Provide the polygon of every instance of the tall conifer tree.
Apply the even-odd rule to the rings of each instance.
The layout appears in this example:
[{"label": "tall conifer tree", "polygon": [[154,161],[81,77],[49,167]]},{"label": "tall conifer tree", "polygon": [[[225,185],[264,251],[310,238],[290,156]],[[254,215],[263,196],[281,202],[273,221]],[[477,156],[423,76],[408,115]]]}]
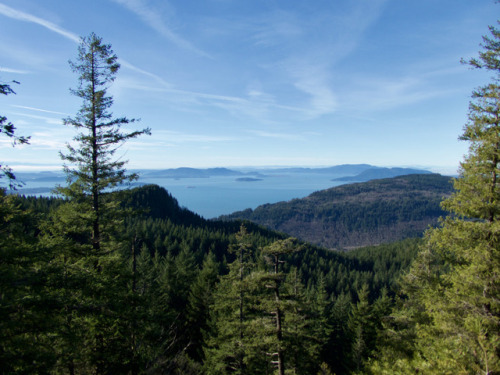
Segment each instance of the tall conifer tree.
[{"label": "tall conifer tree", "polygon": [[123,356],[130,354],[124,339],[126,324],[119,316],[126,315],[121,302],[127,294],[127,263],[121,258],[119,230],[123,213],[118,202],[113,198],[112,190],[137,177],[126,173],[125,167],[126,161],[116,158],[115,153],[124,142],[143,134],[150,134],[149,129],[129,132],[122,132],[121,127],[135,121],[124,117],[114,118],[110,110],[114,100],[106,93],[120,66],[110,45],[105,44],[93,33],[81,39],[77,59],[69,63],[74,72],[78,74],[79,86],[70,92],[82,99],[82,106],[75,117],[64,119],[65,124],[76,128],[78,132],[72,145],[67,145],[68,153],[61,153],[69,186],[57,188],[59,192],[67,198],[67,203],[59,207],[52,217],[52,222],[45,228],[44,244],[55,254],[50,264],[55,274],[47,287],[59,303],[57,310],[61,324],[56,336],[58,340],[54,346],[58,353],[58,367],[66,369],[69,373],[90,372],[97,374],[128,371]]},{"label": "tall conifer tree", "polygon": [[229,265],[229,274],[222,276],[214,291],[211,315],[211,329],[207,334],[207,344],[205,348],[205,369],[207,374],[250,374],[253,368],[253,356],[249,348],[252,337],[250,323],[255,317],[255,292],[250,275],[256,267],[251,254],[255,250],[250,235],[243,224],[236,236],[236,243],[229,249],[236,254],[236,260]]},{"label": "tall conifer tree", "polygon": [[479,53],[479,58],[467,61],[473,68],[484,69],[493,73],[493,81],[473,91],[468,122],[460,139],[470,142],[469,153],[461,164],[460,175],[454,182],[456,193],[442,205],[453,214],[444,220],[441,227],[428,231],[426,244],[405,280],[405,292],[409,295],[402,313],[396,315],[394,321],[400,325],[400,334],[407,338],[416,337],[409,353],[407,345],[394,355],[394,349],[384,351],[383,360],[376,362],[373,367],[374,373],[387,373],[389,367],[393,373],[411,373],[432,374],[439,373],[500,374],[500,130],[500,30],[490,26],[491,36],[483,39],[483,51]]},{"label": "tall conifer tree", "polygon": [[146,128],[139,131],[124,133],[121,127],[137,120],[124,117],[114,118],[109,110],[113,104],[113,98],[107,95],[107,90],[115,78],[120,66],[110,45],[103,43],[101,38],[92,33],[87,37],[82,38],[78,51],[77,61],[69,61],[73,71],[79,75],[79,84],[77,89],[71,90],[72,94],[82,99],[82,106],[76,116],[64,120],[65,125],[70,125],[80,131],[74,139],[77,146],[67,145],[68,153],[61,153],[62,159],[69,163],[64,166],[70,184],[68,188],[62,188],[61,192],[71,198],[87,202],[91,211],[92,244],[93,250],[99,250],[104,234],[102,226],[108,218],[108,213],[112,208],[109,204],[105,206],[105,192],[135,178],[135,174],[126,174],[124,167],[127,161],[113,159],[116,150],[126,141],[143,134],[150,134],[150,129]]}]

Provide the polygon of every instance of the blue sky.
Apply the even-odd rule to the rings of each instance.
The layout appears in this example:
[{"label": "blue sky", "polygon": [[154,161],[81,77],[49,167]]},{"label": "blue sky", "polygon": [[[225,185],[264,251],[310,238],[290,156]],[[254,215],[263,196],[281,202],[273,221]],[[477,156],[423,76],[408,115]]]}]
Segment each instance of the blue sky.
[{"label": "blue sky", "polygon": [[366,163],[382,166],[418,166],[445,173],[454,173],[468,146],[457,139],[467,119],[468,103],[473,88],[488,82],[489,74],[471,70],[460,64],[460,59],[476,56],[482,36],[488,33],[487,26],[495,24],[500,7],[492,0],[265,0],[240,1],[220,0],[97,0],[75,1],[47,0],[0,0],[0,81],[18,80],[21,84],[13,86],[17,94],[1,98],[0,112],[17,126],[19,135],[31,135],[31,145],[12,148],[7,139],[0,139],[0,160],[18,171],[30,169],[60,170],[59,153],[76,133],[63,125],[61,119],[76,114],[81,102],[69,94],[69,88],[76,87],[78,77],[69,69],[68,60],[76,58],[78,38],[94,32],[113,46],[122,66],[109,92],[114,98],[113,114],[141,119],[139,127],[150,127],[153,134],[130,142],[120,149],[121,157],[129,160],[128,168],[154,168],[236,166],[325,166],[350,163]]}]

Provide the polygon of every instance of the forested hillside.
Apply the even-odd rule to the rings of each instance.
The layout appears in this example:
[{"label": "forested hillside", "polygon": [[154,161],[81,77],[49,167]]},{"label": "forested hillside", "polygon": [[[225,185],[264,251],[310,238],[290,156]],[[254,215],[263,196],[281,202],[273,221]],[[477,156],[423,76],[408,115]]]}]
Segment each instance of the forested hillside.
[{"label": "forested hillside", "polygon": [[305,198],[259,206],[254,210],[250,209],[222,217],[223,220],[238,219],[248,220],[285,233],[311,243],[334,249],[347,249],[396,241],[411,237],[418,237],[431,225],[436,225],[439,217],[445,215],[440,206],[440,202],[454,191],[450,178],[436,174],[425,174],[423,175],[410,175],[340,186],[314,193]]},{"label": "forested hillside", "polygon": [[[274,301],[265,285],[275,278],[268,250],[273,244],[282,244],[285,239],[282,235],[251,223],[208,221],[179,206],[177,202],[165,189],[151,185],[113,193],[126,213],[119,238],[121,243],[115,255],[120,261],[105,273],[87,275],[75,264],[60,277],[67,263],[57,259],[58,248],[50,246],[54,237],[43,234],[51,216],[68,204],[62,199],[2,196],[3,207],[16,211],[19,222],[3,221],[3,238],[6,242],[19,230],[26,233],[8,246],[20,253],[3,253],[2,280],[3,296],[1,354],[2,371],[68,371],[72,367],[78,374],[91,366],[93,345],[87,321],[95,314],[90,310],[96,301],[89,295],[96,281],[110,288],[103,303],[107,310],[103,318],[119,331],[102,332],[101,350],[106,351],[105,373],[135,369],[136,373],[153,372],[182,374],[219,373],[219,367],[230,349],[220,345],[240,339],[238,332],[219,337],[232,310],[227,310],[232,303],[237,312],[236,288],[247,291],[245,309],[250,309],[244,320],[254,346],[244,354],[254,356],[254,373],[272,370],[272,361],[260,356],[259,352],[273,343],[266,341],[273,328],[255,332],[253,325],[267,316],[264,300]],[[354,334],[357,326],[368,319],[373,331],[363,335],[363,340],[371,340],[371,347],[383,313],[390,308],[400,273],[407,269],[417,253],[419,241],[412,240],[394,244],[357,250],[350,254],[333,252],[303,243],[293,242],[292,251],[280,256],[280,268],[283,310],[284,363],[289,366],[294,357],[301,360],[302,374],[317,370],[322,362],[338,374],[348,373],[368,352],[356,353]],[[311,352],[299,354],[294,339],[308,347]],[[244,267],[242,284],[238,288],[239,268]],[[306,319],[298,329],[291,319]],[[112,271],[123,283],[111,282]],[[359,311],[358,303],[366,304],[365,310]],[[243,266],[238,254],[244,249]],[[75,345],[80,348],[77,356],[72,352]],[[66,321],[68,308],[72,316],[71,321]],[[321,342],[310,339],[321,334]]]}]

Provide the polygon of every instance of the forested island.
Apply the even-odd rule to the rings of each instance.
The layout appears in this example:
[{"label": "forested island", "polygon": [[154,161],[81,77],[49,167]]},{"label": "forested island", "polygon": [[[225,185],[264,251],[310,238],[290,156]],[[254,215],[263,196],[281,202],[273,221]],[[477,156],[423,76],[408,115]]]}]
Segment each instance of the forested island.
[{"label": "forested island", "polygon": [[[434,175],[415,175],[351,185],[317,193],[277,210],[255,210],[239,220],[206,220],[182,207],[165,189],[152,185],[129,189],[125,187],[138,176],[125,171],[125,162],[114,154],[125,141],[151,133],[149,128],[126,132],[121,127],[135,120],[111,115],[112,98],[106,93],[120,67],[112,48],[93,33],[81,40],[77,58],[70,63],[78,78],[78,85],[72,92],[83,102],[79,113],[64,120],[78,132],[62,155],[67,181],[51,198],[17,196],[0,190],[0,374],[445,374],[499,374],[500,280],[500,187],[498,182],[500,155],[500,106],[499,102],[500,30],[492,26],[478,58],[466,62],[474,68],[485,69],[495,76],[489,84],[474,90],[468,120],[461,138],[471,146],[450,191],[448,178]],[[341,224],[346,233],[356,228],[359,220],[351,220],[345,202],[364,204],[365,228],[390,226],[403,217],[415,221],[442,216],[422,237],[423,228],[386,243],[345,252],[326,249],[284,233],[287,227],[267,228],[257,222],[275,216],[284,221],[298,215],[328,218],[335,233]],[[16,136],[15,126],[2,116],[0,120],[1,133],[19,143],[29,143],[30,138]],[[2,164],[3,179],[16,187],[14,171]],[[388,197],[373,196],[375,185],[383,185]],[[13,93],[10,83],[1,83],[1,94]],[[404,208],[394,217],[395,199]],[[440,208],[436,207],[438,196],[446,197]]]}]

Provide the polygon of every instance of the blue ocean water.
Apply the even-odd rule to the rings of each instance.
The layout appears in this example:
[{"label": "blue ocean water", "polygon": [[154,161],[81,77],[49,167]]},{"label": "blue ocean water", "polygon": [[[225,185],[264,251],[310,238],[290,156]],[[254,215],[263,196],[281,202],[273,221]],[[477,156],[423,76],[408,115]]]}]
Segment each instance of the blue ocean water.
[{"label": "blue ocean water", "polygon": [[[239,178],[235,176],[212,176],[205,178],[161,178],[144,176],[139,179],[138,184],[156,184],[165,188],[177,199],[180,205],[206,218],[215,218],[222,215],[249,208],[253,209],[262,204],[271,203],[305,197],[313,192],[342,184],[341,182],[331,180],[337,176],[329,174],[301,173],[268,173],[257,178]],[[64,185],[64,179],[62,175],[48,177],[44,179],[37,174],[35,179],[28,174],[19,173],[18,178],[26,183],[19,193],[27,195],[50,195],[50,190],[57,185]]]},{"label": "blue ocean water", "polygon": [[233,177],[186,178],[178,179],[165,178],[147,179],[140,179],[139,182],[156,184],[165,188],[178,200],[180,205],[206,218],[212,218],[249,208],[253,209],[262,204],[271,203],[305,197],[313,192],[342,184],[342,182],[332,181],[332,176],[326,176],[322,174],[303,174],[295,173],[286,175],[270,175],[262,179],[253,181],[240,181]]}]

